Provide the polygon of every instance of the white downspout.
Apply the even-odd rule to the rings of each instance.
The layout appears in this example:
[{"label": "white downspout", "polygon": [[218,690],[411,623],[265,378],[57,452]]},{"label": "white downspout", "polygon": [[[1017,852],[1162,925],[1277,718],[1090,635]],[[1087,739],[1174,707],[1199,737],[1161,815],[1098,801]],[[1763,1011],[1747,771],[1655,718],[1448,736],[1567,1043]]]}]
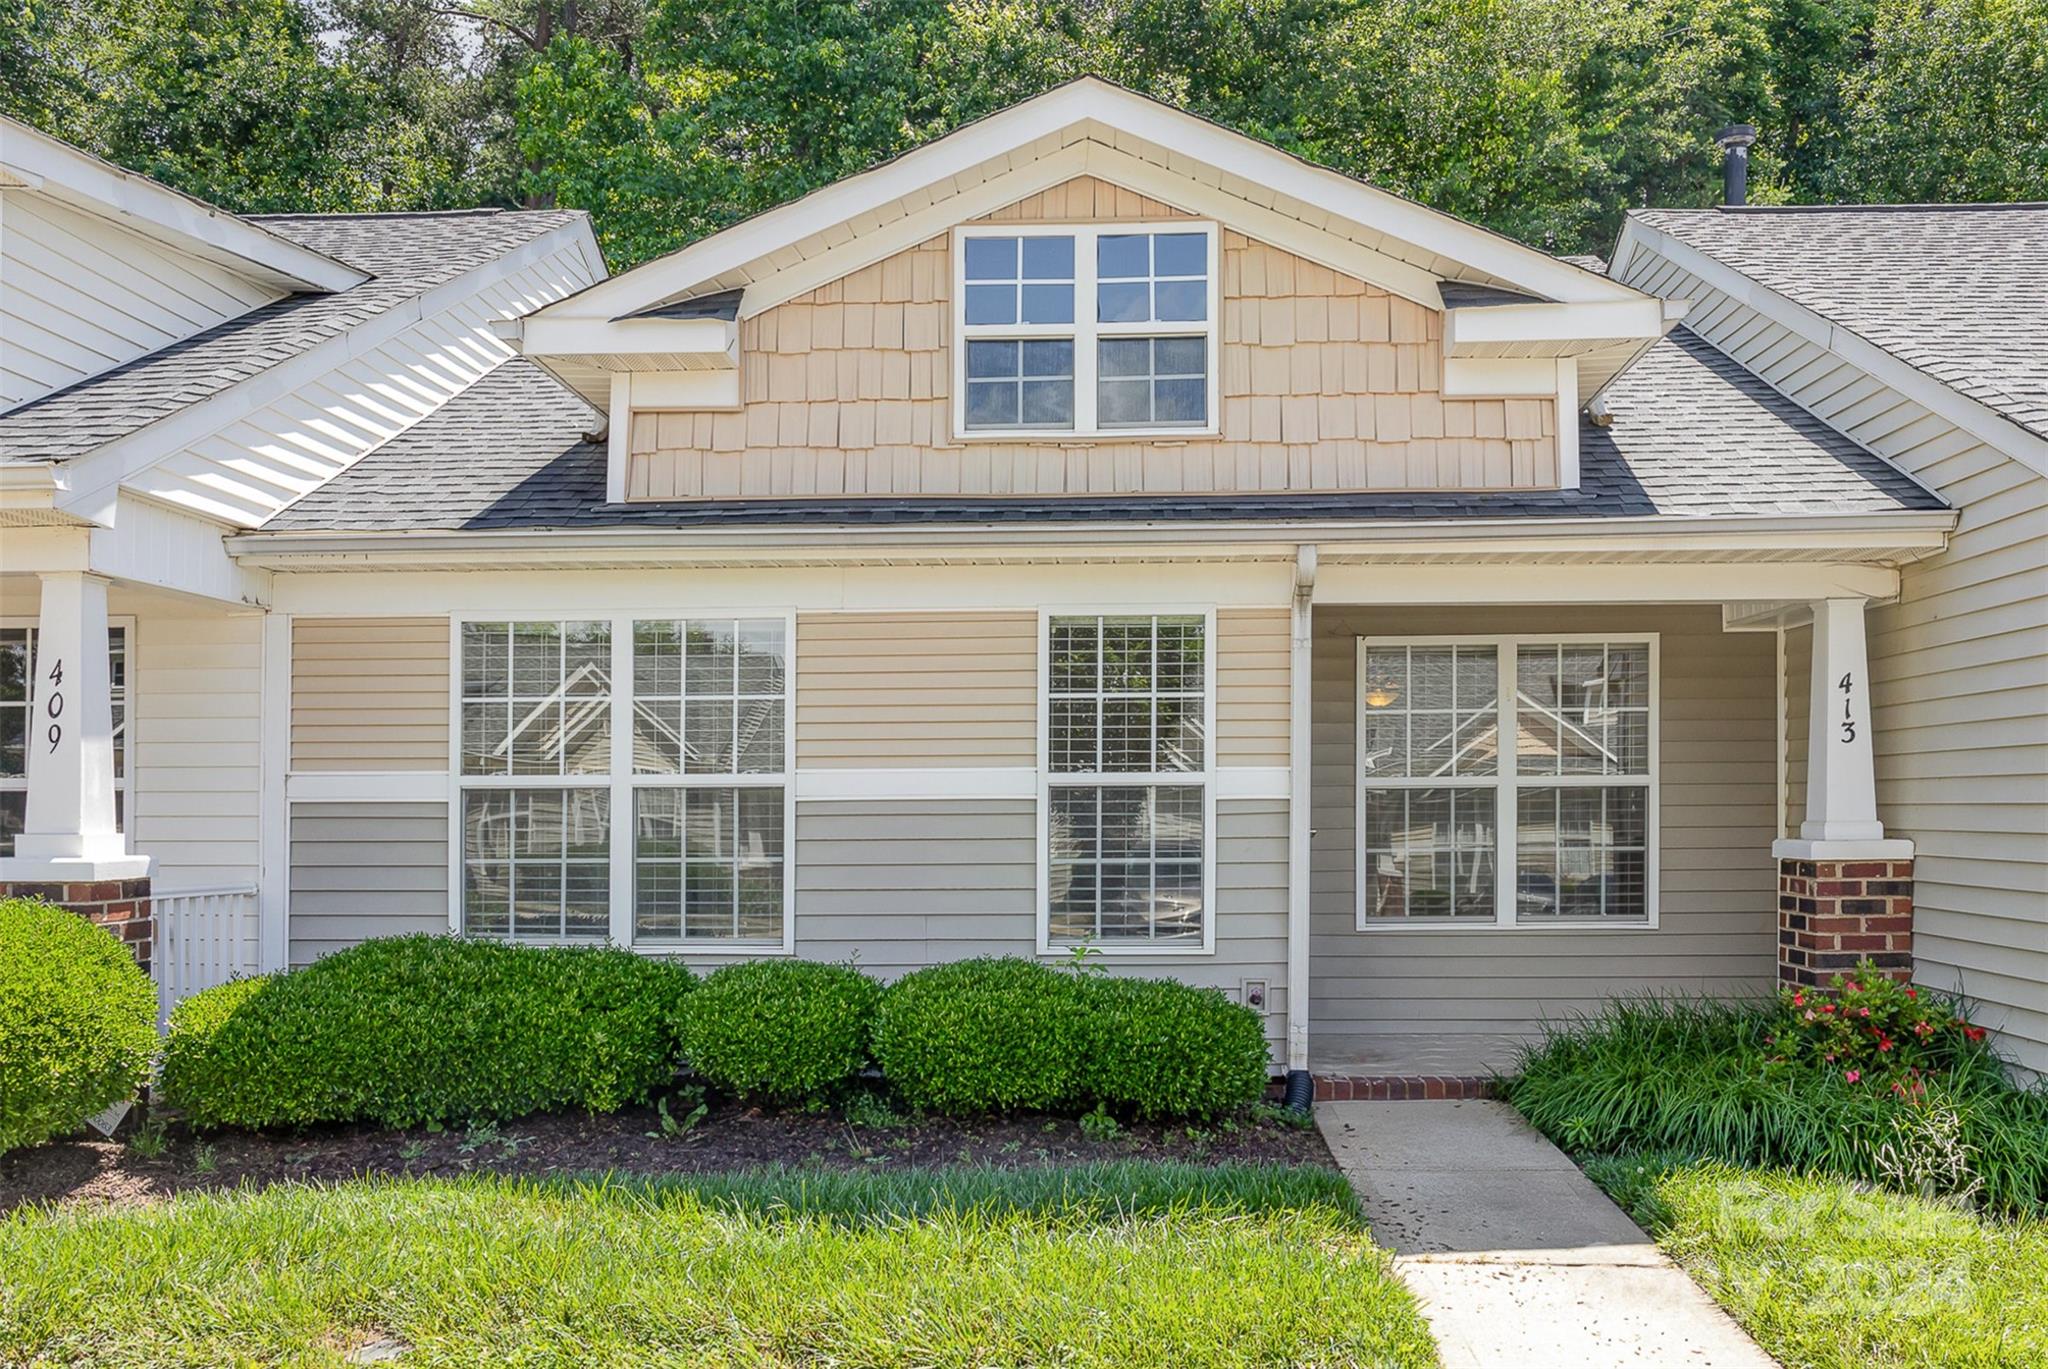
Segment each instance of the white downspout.
[{"label": "white downspout", "polygon": [[1310,911],[1313,600],[1318,554],[1314,543],[1298,546],[1291,611],[1288,910],[1287,1054],[1290,1104],[1299,1092],[1303,1107],[1307,1102],[1309,1050],[1309,969]]}]

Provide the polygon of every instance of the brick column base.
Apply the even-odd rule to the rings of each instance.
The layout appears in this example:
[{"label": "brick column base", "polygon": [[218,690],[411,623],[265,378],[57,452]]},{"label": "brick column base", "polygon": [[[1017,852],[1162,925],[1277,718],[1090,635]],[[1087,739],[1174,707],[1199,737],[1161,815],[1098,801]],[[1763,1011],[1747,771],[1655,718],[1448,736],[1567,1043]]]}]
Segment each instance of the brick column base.
[{"label": "brick column base", "polygon": [[151,970],[153,939],[153,905],[149,877],[131,879],[88,882],[48,882],[0,881],[0,898],[38,898],[70,910],[103,927],[126,944],[145,973]]},{"label": "brick column base", "polygon": [[1779,932],[1779,979],[1786,985],[1824,986],[1833,974],[1850,972],[1861,959],[1871,959],[1888,978],[1904,982],[1912,973],[1913,867],[1912,860],[1785,860],[1780,861]]}]

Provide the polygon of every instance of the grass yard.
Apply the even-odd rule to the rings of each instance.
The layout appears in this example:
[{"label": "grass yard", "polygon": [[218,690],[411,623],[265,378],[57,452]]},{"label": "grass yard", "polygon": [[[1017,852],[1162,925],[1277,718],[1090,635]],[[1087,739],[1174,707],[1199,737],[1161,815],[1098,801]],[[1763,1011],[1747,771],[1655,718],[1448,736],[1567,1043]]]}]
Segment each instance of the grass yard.
[{"label": "grass yard", "polygon": [[186,1196],[122,1210],[25,1207],[0,1223],[0,1362],[130,1365],[337,1364],[366,1347],[400,1349],[399,1364],[983,1365],[987,1364],[1431,1366],[1435,1352],[1412,1301],[1369,1238],[1344,1180],[1317,1168],[1118,1163],[1062,1168],[874,1173],[789,1172],[670,1180],[385,1179]]},{"label": "grass yard", "polygon": [[1707,1164],[1674,1167],[1618,1156],[1588,1162],[1587,1171],[1660,1238],[1660,1242],[1770,1353],[1792,1369],[1885,1369],[1889,1366],[1956,1366],[1971,1369],[2029,1369],[2048,1364],[2048,1221],[1988,1221],[1949,1205],[1872,1189],[1849,1181]]}]

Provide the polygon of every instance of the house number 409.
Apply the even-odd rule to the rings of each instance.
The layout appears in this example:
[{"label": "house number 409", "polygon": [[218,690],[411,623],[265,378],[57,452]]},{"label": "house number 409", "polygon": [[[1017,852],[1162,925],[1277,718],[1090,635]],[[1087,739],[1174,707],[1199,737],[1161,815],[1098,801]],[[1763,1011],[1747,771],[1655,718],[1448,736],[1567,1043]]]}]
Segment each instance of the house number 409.
[{"label": "house number 409", "polygon": [[1839,681],[1837,687],[1843,695],[1843,714],[1839,725],[1841,730],[1840,740],[1845,743],[1853,743],[1858,736],[1853,716],[1853,673],[1845,673]]},{"label": "house number 409", "polygon": [[64,664],[62,658],[55,658],[46,677],[51,686],[45,708],[49,721],[46,734],[51,754],[55,752],[63,737],[63,728],[60,721],[65,705],[65,696],[61,691]]}]

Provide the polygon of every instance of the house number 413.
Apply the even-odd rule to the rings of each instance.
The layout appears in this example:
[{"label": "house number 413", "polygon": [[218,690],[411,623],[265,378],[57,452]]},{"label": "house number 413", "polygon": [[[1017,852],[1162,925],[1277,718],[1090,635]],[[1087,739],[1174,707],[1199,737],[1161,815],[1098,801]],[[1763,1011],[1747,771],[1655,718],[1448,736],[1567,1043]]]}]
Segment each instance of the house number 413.
[{"label": "house number 413", "polygon": [[1845,673],[1839,681],[1837,687],[1843,695],[1843,714],[1839,725],[1841,731],[1840,740],[1845,743],[1853,743],[1857,738],[1857,732],[1853,716],[1853,673]]}]

